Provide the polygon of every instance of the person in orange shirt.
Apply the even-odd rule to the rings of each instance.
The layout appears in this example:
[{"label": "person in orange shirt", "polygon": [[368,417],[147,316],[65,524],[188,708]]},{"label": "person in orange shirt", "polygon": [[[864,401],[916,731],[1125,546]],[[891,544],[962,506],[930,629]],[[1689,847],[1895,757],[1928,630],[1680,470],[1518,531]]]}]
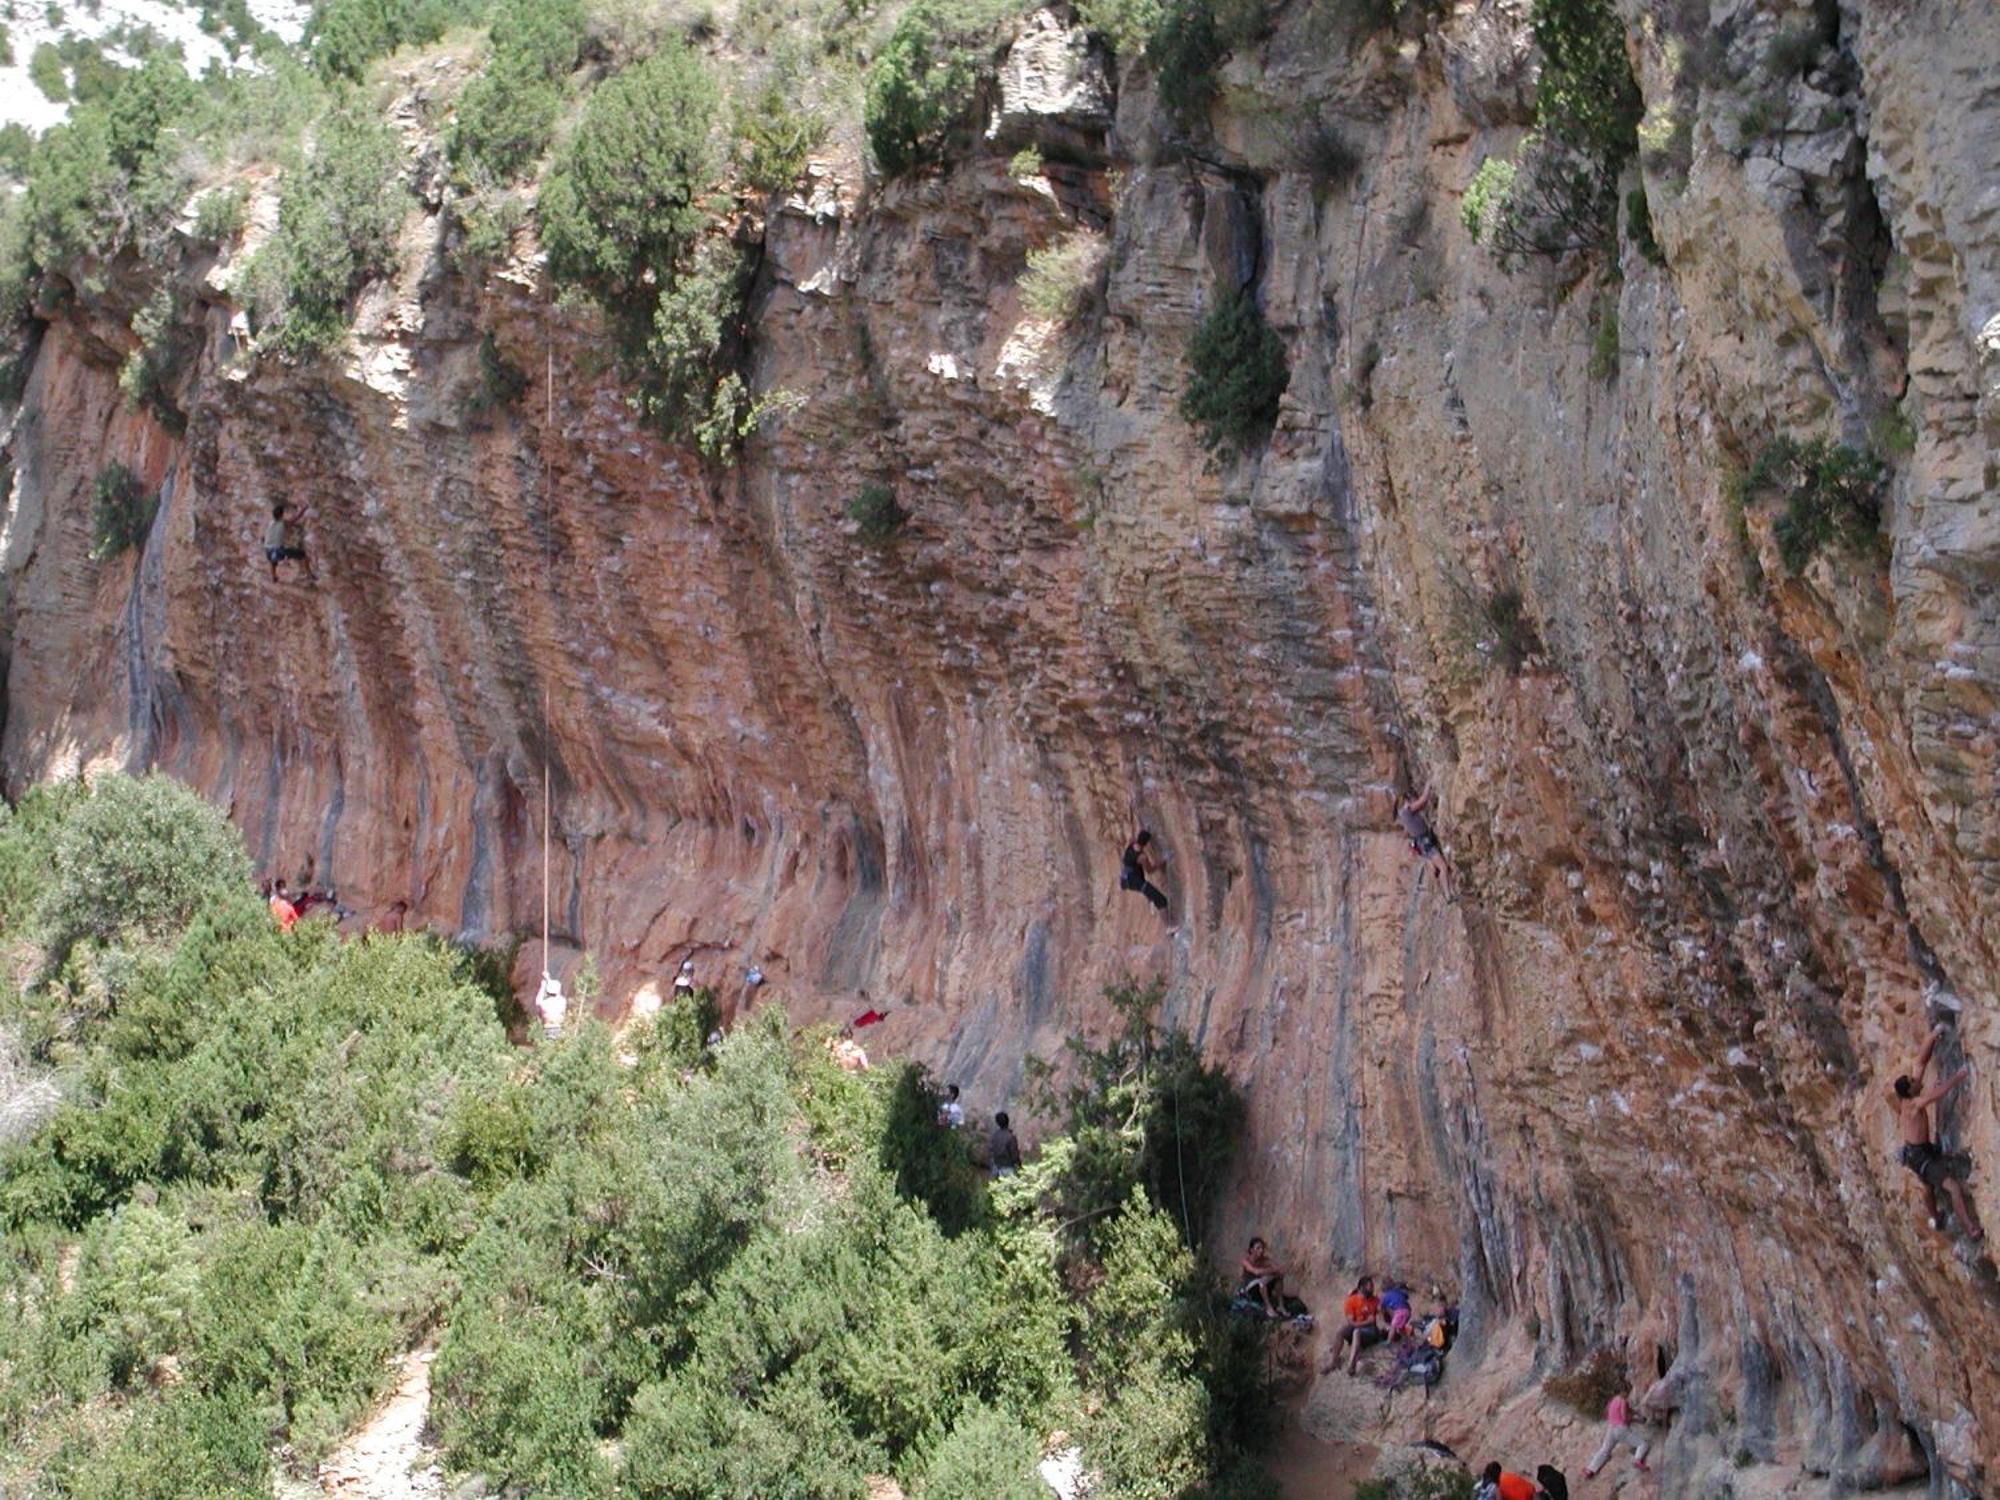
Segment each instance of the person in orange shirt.
[{"label": "person in orange shirt", "polygon": [[1386,1335],[1380,1325],[1380,1308],[1372,1277],[1363,1276],[1343,1303],[1344,1323],[1333,1350],[1321,1367],[1322,1373],[1330,1372],[1344,1357],[1349,1375],[1354,1374],[1360,1351],[1385,1339]]},{"label": "person in orange shirt", "polygon": [[1537,1500],[1538,1488],[1535,1482],[1521,1475],[1503,1469],[1497,1461],[1487,1465],[1482,1477],[1482,1484],[1475,1492],[1475,1497],[1487,1497],[1491,1500]]},{"label": "person in orange shirt", "polygon": [[269,900],[269,909],[274,920],[283,932],[290,932],[300,917],[298,910],[289,898],[288,889],[283,881],[276,883]]}]

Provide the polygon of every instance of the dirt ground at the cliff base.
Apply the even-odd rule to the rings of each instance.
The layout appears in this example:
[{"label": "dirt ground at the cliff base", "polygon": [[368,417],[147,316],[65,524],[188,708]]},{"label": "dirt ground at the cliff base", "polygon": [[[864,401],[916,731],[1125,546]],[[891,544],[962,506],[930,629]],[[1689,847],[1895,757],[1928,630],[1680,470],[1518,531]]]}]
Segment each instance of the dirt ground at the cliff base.
[{"label": "dirt ground at the cliff base", "polygon": [[1370,1444],[1355,1442],[1326,1442],[1307,1431],[1294,1411],[1286,1410],[1279,1435],[1266,1460],[1279,1500],[1348,1500],[1361,1480],[1370,1475],[1378,1451]]}]

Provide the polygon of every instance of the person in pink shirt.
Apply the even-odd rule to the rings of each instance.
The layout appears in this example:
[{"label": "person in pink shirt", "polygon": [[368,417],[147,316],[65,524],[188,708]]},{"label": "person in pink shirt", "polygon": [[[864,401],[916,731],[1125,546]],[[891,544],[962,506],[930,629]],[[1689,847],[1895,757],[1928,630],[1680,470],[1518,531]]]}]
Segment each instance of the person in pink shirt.
[{"label": "person in pink shirt", "polygon": [[1605,1433],[1599,1448],[1584,1472],[1584,1477],[1591,1478],[1604,1468],[1618,1446],[1633,1449],[1635,1468],[1643,1472],[1647,1470],[1646,1457],[1651,1445],[1630,1426],[1630,1412],[1626,1393],[1621,1390],[1610,1397],[1605,1410]]}]

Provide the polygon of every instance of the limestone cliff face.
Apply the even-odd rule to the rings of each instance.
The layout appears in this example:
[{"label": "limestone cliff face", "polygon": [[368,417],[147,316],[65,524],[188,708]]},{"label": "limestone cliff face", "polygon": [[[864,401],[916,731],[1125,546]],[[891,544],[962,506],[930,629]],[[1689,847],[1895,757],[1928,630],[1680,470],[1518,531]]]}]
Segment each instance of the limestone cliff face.
[{"label": "limestone cliff face", "polygon": [[[942,177],[868,188],[837,160],[757,225],[756,383],[809,398],[720,473],[655,440],[627,407],[588,320],[555,311],[530,247],[478,286],[448,272],[434,206],[412,213],[400,277],[367,293],[348,355],[306,367],[233,350],[224,267],[175,266],[207,319],[177,438],[121,407],[114,379],[132,299],[79,297],[48,325],[12,438],[6,569],[9,785],[103,761],[163,765],[228,805],[273,874],[314,866],[358,911],[491,939],[539,925],[541,774],[553,775],[557,936],[596,957],[614,1006],[691,950],[720,975],[757,960],[800,1019],[897,1001],[873,1046],[926,1059],[985,1109],[1015,1092],[1023,1058],[1107,1022],[1099,987],[1126,972],[1165,980],[1171,1009],[1250,1089],[1251,1139],[1223,1235],[1260,1229],[1327,1299],[1362,1261],[1463,1287],[1483,1439],[1541,1374],[1625,1340],[1641,1378],[1670,1371],[1672,1490],[1752,1493],[1768,1472],[1977,1494],[2000,1461],[2000,1300],[1925,1222],[1882,1098],[1924,1036],[1927,991],[1963,1005],[1940,1062],[1976,1066],[1944,1120],[1987,1173],[2000,1161],[2000,808],[2000,197],[2000,18],[1978,0],[1841,4],[1836,38],[1746,133],[1752,74],[1786,15],[1738,0],[1621,6],[1649,113],[1644,186],[1665,265],[1624,248],[1618,283],[1498,270],[1456,207],[1481,157],[1518,143],[1535,81],[1520,0],[1462,0],[1425,31],[1355,42],[1296,6],[1226,68],[1210,146],[1175,152],[1141,69],[1113,80],[1055,17],[1036,18],[1004,74],[993,147]],[[1739,524],[1725,479],[1774,434],[1862,436],[1899,410],[1917,441],[1893,460],[1881,557],[1831,556],[1788,578],[1757,506]],[[1292,378],[1267,452],[1213,467],[1176,413],[1190,331],[1219,290],[1246,282],[1286,341]],[[1103,292],[1068,331],[1028,317],[1014,288],[1027,251],[1081,225],[1109,235]],[[88,485],[115,456],[167,489],[141,555],[90,563]],[[1436,784],[1462,902],[1421,881],[1386,800],[1399,778]],[[320,584],[272,586],[258,554],[265,503],[301,499]],[[1164,841],[1178,930],[1115,888],[1118,847],[1138,820]],[[1478,600],[1517,589],[1544,647],[1520,675],[1488,669]],[[534,379],[519,407],[468,416],[484,330]],[[1359,148],[1354,179],[1331,189],[1297,168],[1299,126],[1318,119]],[[892,546],[864,547],[843,510],[865,483],[888,484],[913,518]],[[1038,138],[1073,163],[1016,182],[1006,154]],[[1615,373],[1591,349],[1608,306],[1618,315]]]}]

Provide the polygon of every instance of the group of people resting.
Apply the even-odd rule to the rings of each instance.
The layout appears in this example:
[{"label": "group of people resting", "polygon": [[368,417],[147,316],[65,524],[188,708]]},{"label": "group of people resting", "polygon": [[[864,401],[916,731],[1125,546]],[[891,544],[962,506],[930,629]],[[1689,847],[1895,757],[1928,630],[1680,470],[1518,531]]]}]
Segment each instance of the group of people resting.
[{"label": "group of people resting", "polygon": [[1409,1287],[1392,1279],[1378,1297],[1374,1277],[1363,1275],[1342,1303],[1343,1325],[1320,1369],[1324,1374],[1343,1364],[1348,1375],[1357,1375],[1361,1353],[1379,1344],[1416,1344],[1447,1351],[1457,1332],[1457,1315],[1439,1286],[1430,1287],[1431,1310],[1420,1318],[1415,1312]]},{"label": "group of people resting", "polygon": [[284,880],[266,881],[262,890],[273,919],[282,931],[289,932],[301,918],[317,906],[332,910],[337,920],[348,913],[339,906],[336,894],[332,889],[320,890],[307,886],[295,892]]}]

